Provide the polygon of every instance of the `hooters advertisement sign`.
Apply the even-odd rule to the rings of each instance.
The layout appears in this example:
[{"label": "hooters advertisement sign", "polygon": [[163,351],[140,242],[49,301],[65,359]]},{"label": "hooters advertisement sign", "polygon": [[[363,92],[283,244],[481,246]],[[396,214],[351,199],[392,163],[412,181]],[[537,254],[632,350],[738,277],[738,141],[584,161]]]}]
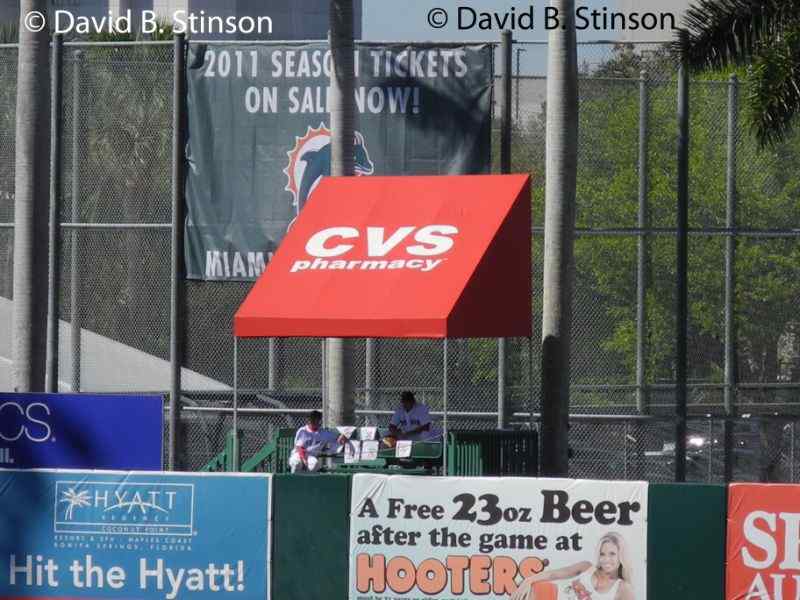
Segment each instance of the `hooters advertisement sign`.
[{"label": "hooters advertisement sign", "polygon": [[531,335],[531,240],[530,179],[528,175],[473,176],[367,177],[329,177],[322,180],[234,318],[237,337],[325,336],[342,337],[505,337]]},{"label": "hooters advertisement sign", "polygon": [[351,501],[349,600],[422,600],[466,598],[529,600],[559,600],[646,599],[648,483],[644,482],[620,482],[533,478],[427,478],[358,474],[353,477]]},{"label": "hooters advertisement sign", "polygon": [[793,600],[800,597],[800,485],[733,484],[728,489],[728,504],[726,595],[727,600]]}]

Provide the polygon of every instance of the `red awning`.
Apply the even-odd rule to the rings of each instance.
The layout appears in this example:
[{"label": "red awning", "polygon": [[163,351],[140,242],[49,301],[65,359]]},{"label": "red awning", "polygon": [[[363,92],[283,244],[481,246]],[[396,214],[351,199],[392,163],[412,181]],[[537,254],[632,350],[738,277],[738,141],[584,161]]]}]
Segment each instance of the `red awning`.
[{"label": "red awning", "polygon": [[531,213],[530,178],[526,175],[488,175],[482,176],[324,177],[234,317],[234,332],[237,337],[396,337],[419,338],[470,337],[524,337],[531,336]]}]

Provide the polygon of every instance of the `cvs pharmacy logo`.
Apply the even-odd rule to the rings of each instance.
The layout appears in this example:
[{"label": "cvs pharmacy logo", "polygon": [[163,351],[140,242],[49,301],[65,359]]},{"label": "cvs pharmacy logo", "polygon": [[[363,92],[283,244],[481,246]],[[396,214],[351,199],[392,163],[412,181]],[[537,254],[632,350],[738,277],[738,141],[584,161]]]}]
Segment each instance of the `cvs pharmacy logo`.
[{"label": "cvs pharmacy logo", "polygon": [[[382,227],[369,226],[362,231],[354,227],[342,226],[326,228],[313,234],[306,243],[305,251],[314,260],[295,260],[290,270],[291,273],[307,270],[378,270],[413,269],[425,272],[433,270],[443,262],[446,258],[436,258],[452,249],[455,243],[454,236],[460,232],[456,226],[445,224],[433,224],[424,226],[401,226],[393,230]],[[394,259],[384,258],[395,250]]]},{"label": "cvs pharmacy logo", "polygon": [[0,440],[7,442],[15,442],[23,438],[35,443],[45,442],[51,439],[52,431],[47,419],[51,413],[50,409],[46,404],[39,402],[34,402],[24,406],[17,402],[8,401],[0,404]]}]

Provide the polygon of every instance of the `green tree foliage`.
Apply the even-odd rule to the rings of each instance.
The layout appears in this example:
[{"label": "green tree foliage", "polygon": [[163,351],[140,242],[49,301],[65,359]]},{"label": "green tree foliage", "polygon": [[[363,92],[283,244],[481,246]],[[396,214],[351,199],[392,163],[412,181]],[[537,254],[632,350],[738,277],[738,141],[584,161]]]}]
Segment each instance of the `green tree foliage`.
[{"label": "green tree foliage", "polygon": [[[800,112],[800,2],[796,0],[697,0],[686,13],[684,21],[689,33],[686,54],[689,65],[697,69],[716,69],[748,65],[746,101],[750,108],[749,115],[757,138],[762,145],[773,144],[784,139],[791,130],[793,120]],[[675,51],[681,51],[676,44]]]},{"label": "green tree foliage", "polygon": [[[638,169],[639,78],[643,70],[648,82],[648,212],[646,314],[646,380],[650,383],[674,381],[675,287],[676,162],[677,138],[675,63],[667,51],[643,55],[627,45],[619,45],[610,60],[582,74],[581,85],[577,226],[583,229],[624,229],[637,227],[639,174]],[[798,381],[797,354],[797,318],[800,247],[796,237],[748,237],[745,231],[793,229],[800,218],[800,134],[793,134],[769,149],[763,150],[744,119],[749,108],[741,98],[737,141],[737,227],[744,232],[737,235],[735,308],[740,381],[750,382]],[[576,240],[576,295],[573,356],[573,384],[634,383],[636,367],[636,285],[637,237],[630,235],[582,235]],[[728,73],[695,78],[690,87],[690,228],[720,230],[725,228]],[[689,236],[689,379],[717,384],[724,379],[724,231]],[[512,156],[514,172],[532,172],[534,225],[543,223],[544,105],[541,111],[514,125]],[[471,378],[476,384],[496,379],[496,351],[492,341],[476,341],[472,343]],[[541,321],[541,242],[534,234],[534,331]],[[527,353],[521,346],[511,359],[511,386],[527,383]],[[593,406],[609,402],[606,396],[577,396]],[[769,400],[765,391],[741,397],[742,402]],[[697,394],[694,401],[720,401]]]},{"label": "green tree foliage", "polygon": [[[622,49],[594,78],[610,72],[627,75],[629,81],[584,80],[581,109],[582,160],[579,171],[579,226],[598,228],[635,227],[638,204],[637,138],[639,115],[638,77],[640,69],[660,73],[666,57],[656,57],[647,64],[634,60]],[[777,348],[795,330],[800,251],[796,238],[755,239],[739,236],[735,266],[737,281],[735,304],[739,346],[739,374],[743,381],[771,382],[788,375]],[[741,131],[737,140],[738,227],[748,229],[793,229],[799,218],[798,191],[800,180],[794,166],[800,164],[800,136],[794,134],[772,150],[761,150],[755,137]],[[727,83],[705,79],[691,85],[690,154],[690,229],[725,227]],[[635,339],[636,239],[631,237],[588,237],[577,245],[579,280],[590,285],[599,298],[614,329],[601,345],[619,358],[629,382],[635,370]],[[690,378],[718,382],[722,380],[724,331],[724,236],[691,236],[689,250]],[[676,151],[676,103],[674,79],[648,85],[649,227],[670,229],[675,227]],[[650,382],[673,379],[675,244],[673,235],[648,235],[650,281],[647,290],[647,378]]]}]

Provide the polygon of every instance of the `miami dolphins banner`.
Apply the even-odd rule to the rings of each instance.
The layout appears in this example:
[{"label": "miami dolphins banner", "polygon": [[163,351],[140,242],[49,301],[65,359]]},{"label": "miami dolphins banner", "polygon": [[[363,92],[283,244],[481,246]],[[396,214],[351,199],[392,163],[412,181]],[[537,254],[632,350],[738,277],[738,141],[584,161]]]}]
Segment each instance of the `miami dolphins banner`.
[{"label": "miami dolphins banner", "polygon": [[199,600],[218,598],[249,600],[269,598],[271,529],[271,476],[267,474],[205,474],[142,472],[54,470],[0,470],[0,599],[11,600],[94,598],[98,599]]},{"label": "miami dolphins banner", "polygon": [[[251,280],[258,277],[319,180],[330,172],[328,85],[332,59],[326,43],[268,45],[220,45],[190,44],[188,64],[188,173],[186,185],[187,214],[185,243],[186,271],[189,279],[222,280]],[[354,58],[357,122],[353,145],[356,175],[480,174],[490,171],[492,49],[490,45],[373,44],[359,43]],[[336,225],[336,215],[331,213],[331,224]]]}]

